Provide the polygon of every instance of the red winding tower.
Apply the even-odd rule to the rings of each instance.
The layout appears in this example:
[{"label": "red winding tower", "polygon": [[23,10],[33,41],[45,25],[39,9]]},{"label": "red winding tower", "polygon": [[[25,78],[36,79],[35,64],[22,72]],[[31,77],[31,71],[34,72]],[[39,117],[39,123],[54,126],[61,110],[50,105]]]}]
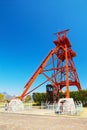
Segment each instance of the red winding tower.
[{"label": "red winding tower", "polygon": [[[71,48],[71,44],[66,35],[66,33],[70,30],[66,30],[62,31],[54,34],[57,36],[57,40],[54,41],[54,44],[57,46],[52,50],[50,52],[41,64],[33,75],[25,86],[25,90],[24,91],[20,97],[21,100],[28,94],[39,87],[47,82],[49,82],[51,83],[53,87],[52,89],[53,95],[58,96],[58,91],[61,91],[63,87],[66,87],[66,98],[69,98],[70,96],[70,90],[69,86],[75,86],[79,89],[77,90],[81,90],[81,88],[79,80],[74,63],[73,61],[73,57],[77,56],[76,55],[76,54]],[[39,75],[43,75],[46,79],[46,81],[45,81],[33,89],[32,91],[28,92],[28,90],[34,82]],[[55,97],[53,100],[55,101]]]}]

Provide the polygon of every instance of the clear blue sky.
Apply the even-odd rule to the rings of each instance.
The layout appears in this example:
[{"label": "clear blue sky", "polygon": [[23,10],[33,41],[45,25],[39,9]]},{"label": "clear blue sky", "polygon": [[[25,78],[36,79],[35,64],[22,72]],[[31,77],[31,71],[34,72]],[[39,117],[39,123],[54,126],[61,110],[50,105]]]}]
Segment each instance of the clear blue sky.
[{"label": "clear blue sky", "polygon": [[53,40],[57,38],[52,34],[55,32],[63,30],[69,28],[70,30],[68,34],[68,37],[72,43],[73,49],[77,53],[77,57],[75,59],[75,64],[81,84],[81,85],[83,89],[87,89],[87,60],[86,62],[87,56],[87,0],[1,0],[0,3],[0,92],[4,92],[4,91],[10,94],[21,95],[22,91],[24,90],[24,86],[32,75],[41,62],[49,52],[49,51],[55,47],[53,43]]}]

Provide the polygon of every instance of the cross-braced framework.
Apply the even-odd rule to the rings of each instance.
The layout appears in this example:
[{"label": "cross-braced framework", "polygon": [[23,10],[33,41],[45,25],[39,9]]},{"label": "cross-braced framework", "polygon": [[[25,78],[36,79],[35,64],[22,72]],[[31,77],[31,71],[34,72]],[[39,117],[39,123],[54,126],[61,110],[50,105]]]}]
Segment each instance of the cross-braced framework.
[{"label": "cross-braced framework", "polygon": [[[64,31],[56,33],[54,34],[57,36],[57,40],[54,41],[54,44],[57,46],[52,50],[50,52],[41,64],[33,75],[25,86],[25,90],[24,91],[20,97],[21,100],[28,94],[36,89],[42,85],[49,81],[52,84],[53,88],[52,93],[53,91],[53,95],[55,95],[53,101],[57,100],[56,99],[55,97],[58,97],[58,92],[62,90],[65,86],[66,88],[66,98],[69,98],[70,96],[70,88],[68,87],[73,86],[75,86],[79,89],[77,90],[81,90],[81,88],[78,76],[76,70],[73,60],[73,56],[74,58],[76,55],[76,53],[72,50],[70,41],[69,40],[66,35],[66,33],[70,30],[64,30]],[[47,80],[40,84],[39,85],[29,92],[28,91],[29,89],[32,85],[36,79],[39,75],[43,75],[46,79]]]}]

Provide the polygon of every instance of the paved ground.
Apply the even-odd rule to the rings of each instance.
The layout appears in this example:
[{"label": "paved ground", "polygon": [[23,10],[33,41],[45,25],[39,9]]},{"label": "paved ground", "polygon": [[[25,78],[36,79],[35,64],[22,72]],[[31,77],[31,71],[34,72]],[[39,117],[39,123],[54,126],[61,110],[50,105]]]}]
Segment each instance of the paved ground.
[{"label": "paved ground", "polygon": [[58,116],[57,114],[57,116],[51,115],[38,115],[32,114],[16,113],[0,112],[0,130],[87,130],[87,118],[77,117]]}]

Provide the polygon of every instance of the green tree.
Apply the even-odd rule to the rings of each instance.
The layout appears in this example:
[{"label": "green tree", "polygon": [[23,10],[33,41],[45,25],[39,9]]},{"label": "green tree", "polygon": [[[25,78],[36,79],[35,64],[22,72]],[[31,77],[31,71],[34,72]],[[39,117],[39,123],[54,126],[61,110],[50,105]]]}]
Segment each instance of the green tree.
[{"label": "green tree", "polygon": [[42,100],[44,102],[46,102],[46,93],[33,93],[33,97],[32,95],[34,102],[35,102],[39,105],[41,105]]},{"label": "green tree", "polygon": [[26,103],[30,101],[32,99],[30,95],[27,95],[24,99],[23,101]]},{"label": "green tree", "polygon": [[5,95],[0,93],[0,102],[5,102],[7,100],[5,96]]}]

